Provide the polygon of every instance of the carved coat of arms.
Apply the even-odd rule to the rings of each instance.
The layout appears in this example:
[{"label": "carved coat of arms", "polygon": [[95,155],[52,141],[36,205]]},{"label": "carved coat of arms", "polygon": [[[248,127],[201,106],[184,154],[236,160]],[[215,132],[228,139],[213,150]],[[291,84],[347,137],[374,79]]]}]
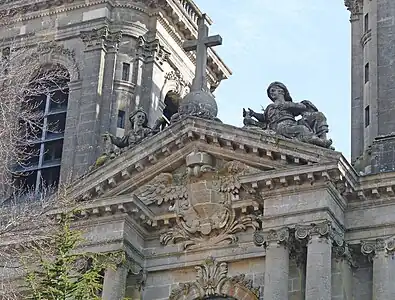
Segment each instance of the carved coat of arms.
[{"label": "carved coat of arms", "polygon": [[184,249],[189,249],[233,243],[237,241],[236,233],[251,228],[255,229],[259,226],[257,218],[254,214],[248,214],[236,211],[232,203],[238,199],[241,185],[237,177],[248,172],[249,168],[240,162],[232,161],[227,163],[218,171],[212,167],[212,159],[207,153],[195,152],[187,156],[188,180],[182,185],[172,185],[172,175],[167,173],[159,175],[153,188],[155,192],[143,193],[139,196],[146,204],[155,202],[159,205],[164,202],[171,202],[176,215],[176,225],[161,234],[160,241],[164,246],[171,242],[183,244]]}]

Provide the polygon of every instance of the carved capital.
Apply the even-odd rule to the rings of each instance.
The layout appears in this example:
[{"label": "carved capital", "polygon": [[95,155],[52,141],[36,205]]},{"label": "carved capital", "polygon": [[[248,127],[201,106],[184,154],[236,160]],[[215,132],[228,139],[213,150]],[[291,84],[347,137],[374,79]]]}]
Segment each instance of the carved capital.
[{"label": "carved capital", "polygon": [[137,50],[136,52],[138,57],[142,58],[146,62],[156,62],[160,65],[167,61],[170,55],[170,52],[166,50],[164,46],[160,44],[159,39],[155,39],[150,41],[145,39],[142,35],[138,38],[137,45]]},{"label": "carved capital", "polygon": [[349,248],[348,244],[344,243],[340,246],[334,246],[332,249],[332,256],[337,260],[342,260],[346,261],[349,265],[353,267],[357,267],[357,264],[351,249]]},{"label": "carved capital", "polygon": [[270,230],[267,232],[256,231],[254,234],[254,243],[258,246],[263,246],[267,247],[269,243],[275,243],[284,245],[288,245],[288,244],[290,240],[290,233],[289,228],[285,227],[282,228],[274,230]]},{"label": "carved capital", "polygon": [[91,30],[87,31],[81,31],[80,36],[85,45],[86,49],[96,49],[97,47],[101,47],[107,50],[117,50],[122,37],[122,31],[114,32],[109,31],[108,26],[106,26],[99,28],[95,28]]},{"label": "carved capital", "polygon": [[357,15],[362,14],[363,10],[363,0],[345,0],[344,3],[347,8],[351,13],[353,15]]},{"label": "carved capital", "polygon": [[316,236],[328,238],[330,234],[331,230],[331,224],[328,220],[324,222],[320,223],[313,223],[309,225],[297,225],[295,228],[295,235],[296,239],[301,240],[308,239],[312,237],[312,236]]},{"label": "carved capital", "polygon": [[361,253],[365,255],[370,259],[379,254],[390,255],[392,256],[395,252],[395,237],[391,237],[386,239],[381,238],[373,240],[365,240],[361,241]]}]

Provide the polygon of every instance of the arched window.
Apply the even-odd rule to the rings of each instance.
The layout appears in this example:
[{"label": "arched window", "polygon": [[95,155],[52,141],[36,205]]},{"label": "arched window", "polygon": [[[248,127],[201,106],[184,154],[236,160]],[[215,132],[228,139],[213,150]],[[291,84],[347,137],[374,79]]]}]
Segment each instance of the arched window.
[{"label": "arched window", "polygon": [[[16,167],[16,185],[21,188],[38,191],[45,186],[56,187],[59,182],[61,161],[69,93],[68,85],[69,79],[69,75],[66,69],[61,66],[44,66],[32,81],[31,87],[28,90],[23,109],[31,109],[34,114],[39,117],[34,121],[34,125],[30,125],[22,124],[23,130],[23,134],[26,138],[26,144],[22,145],[27,149],[27,154],[23,162]],[[20,122],[27,123],[25,119]]]},{"label": "arched window", "polygon": [[171,91],[166,94],[164,101],[165,107],[163,111],[163,116],[166,121],[167,124],[169,124],[172,116],[176,113],[178,112],[178,110],[181,98],[179,95],[172,91]]}]

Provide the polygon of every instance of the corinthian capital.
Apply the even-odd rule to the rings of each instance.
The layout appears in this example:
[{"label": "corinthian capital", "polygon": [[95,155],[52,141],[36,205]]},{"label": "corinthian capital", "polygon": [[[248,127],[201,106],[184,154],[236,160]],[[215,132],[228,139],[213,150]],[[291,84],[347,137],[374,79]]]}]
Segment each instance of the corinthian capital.
[{"label": "corinthian capital", "polygon": [[108,49],[117,49],[122,37],[122,31],[114,32],[110,32],[108,26],[104,26],[100,28],[95,28],[88,31],[81,31],[80,36],[85,45],[87,49],[94,48],[95,46],[104,47]]},{"label": "corinthian capital", "polygon": [[258,231],[257,230],[254,234],[254,243],[258,246],[263,246],[267,247],[268,243],[274,242],[278,244],[282,244],[287,245],[289,242],[290,235],[289,232],[289,228],[285,227],[274,230],[273,229],[266,232]]},{"label": "corinthian capital", "polygon": [[346,8],[347,6],[347,10],[349,10],[353,16],[354,15],[361,14],[363,9],[363,0],[346,0],[344,1]]}]

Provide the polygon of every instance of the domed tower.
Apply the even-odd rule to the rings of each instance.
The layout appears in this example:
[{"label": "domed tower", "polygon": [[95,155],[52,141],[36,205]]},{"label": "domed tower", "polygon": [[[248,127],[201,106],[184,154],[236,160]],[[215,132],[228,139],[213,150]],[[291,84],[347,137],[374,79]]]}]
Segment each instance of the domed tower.
[{"label": "domed tower", "polygon": [[391,171],[395,171],[395,43],[395,2],[391,0],[345,0],[345,4],[350,12],[352,51],[352,73],[351,112],[352,116],[351,133],[351,158],[356,169],[365,174]]}]

